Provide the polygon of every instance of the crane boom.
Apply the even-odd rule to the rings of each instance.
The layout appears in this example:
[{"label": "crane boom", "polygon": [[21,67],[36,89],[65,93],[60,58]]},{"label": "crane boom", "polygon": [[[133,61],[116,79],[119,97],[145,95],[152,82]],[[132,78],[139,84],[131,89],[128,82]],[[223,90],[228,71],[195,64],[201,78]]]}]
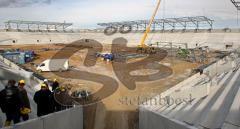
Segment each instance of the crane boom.
[{"label": "crane boom", "polygon": [[142,48],[146,47],[145,42],[149,32],[150,32],[152,24],[154,21],[156,15],[160,6],[161,0],[158,0],[157,6],[155,10],[149,23],[143,36],[140,43],[140,47]]}]

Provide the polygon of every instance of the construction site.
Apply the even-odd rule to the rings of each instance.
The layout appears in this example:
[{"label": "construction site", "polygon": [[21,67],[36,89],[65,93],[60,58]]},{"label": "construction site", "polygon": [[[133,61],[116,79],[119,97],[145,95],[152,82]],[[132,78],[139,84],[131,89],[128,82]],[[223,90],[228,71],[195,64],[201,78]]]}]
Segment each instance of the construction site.
[{"label": "construction site", "polygon": [[[4,29],[0,30],[0,89],[3,90],[9,79],[20,80],[26,80],[26,88],[31,105],[30,120],[4,128],[5,115],[0,111],[0,126],[4,129],[240,129],[240,69],[240,28],[214,28],[215,19],[205,16],[189,16],[158,19],[157,15],[161,5],[161,0],[156,0],[154,11],[150,20],[120,21],[116,22],[98,23],[96,29],[68,29],[75,23],[59,22],[50,22],[15,20],[4,21]],[[35,92],[41,89],[41,85],[45,80],[50,81],[57,80],[64,90],[60,92],[53,92],[55,101],[67,109],[39,117],[37,115],[37,106],[33,98]],[[234,8],[240,9],[240,1],[229,0],[229,4]]]}]

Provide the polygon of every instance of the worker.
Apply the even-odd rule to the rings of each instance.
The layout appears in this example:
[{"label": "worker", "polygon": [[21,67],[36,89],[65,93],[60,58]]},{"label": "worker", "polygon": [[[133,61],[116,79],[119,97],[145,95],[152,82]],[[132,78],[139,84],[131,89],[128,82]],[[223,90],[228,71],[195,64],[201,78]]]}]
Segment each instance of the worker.
[{"label": "worker", "polygon": [[21,100],[22,100],[20,112],[20,119],[21,117],[23,121],[27,121],[29,119],[29,115],[28,115],[31,111],[30,104],[26,89],[24,88],[25,84],[25,81],[24,80],[20,80],[18,84],[18,88],[20,93]]},{"label": "worker", "polygon": [[64,87],[60,86],[58,87],[53,91],[51,95],[52,99],[51,98],[52,102],[52,107],[54,112],[58,112],[59,111],[64,110],[68,107],[64,106],[65,105],[63,101],[67,101],[68,99],[65,98],[65,94],[62,93],[66,92],[66,89]]},{"label": "worker", "polygon": [[39,116],[49,115],[47,114],[51,113],[51,104],[52,106],[50,98],[51,92],[45,83],[42,83],[41,85],[41,89],[35,93],[34,98],[35,103],[36,101],[37,107],[37,116],[41,117]]},{"label": "worker", "polygon": [[53,83],[52,84],[52,91],[55,91],[59,86],[59,81],[58,83],[57,79],[54,79]]},{"label": "worker", "polygon": [[5,127],[8,126],[10,126],[12,121],[15,123],[13,124],[15,124],[20,122],[20,112],[21,100],[19,90],[15,85],[16,81],[14,80],[9,80],[7,85],[6,85],[5,89],[3,89],[0,93],[0,105],[3,113],[7,114],[6,115]]},{"label": "worker", "polygon": [[62,107],[57,101],[56,101],[54,96],[56,92],[55,92],[59,87],[59,83],[56,78],[55,80],[54,78],[52,85],[51,83],[52,87],[52,91],[53,91],[51,95],[50,99],[52,102],[52,108],[51,106],[52,112],[57,112],[62,110],[61,106]]},{"label": "worker", "polygon": [[48,79],[44,79],[43,83],[46,84],[47,88],[48,87],[48,83],[49,83]]}]

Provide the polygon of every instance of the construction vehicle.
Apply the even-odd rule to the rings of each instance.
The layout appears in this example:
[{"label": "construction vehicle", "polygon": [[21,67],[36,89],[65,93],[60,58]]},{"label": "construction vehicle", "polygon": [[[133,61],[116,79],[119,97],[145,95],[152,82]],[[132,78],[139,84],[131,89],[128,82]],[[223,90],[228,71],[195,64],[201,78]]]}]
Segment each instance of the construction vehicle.
[{"label": "construction vehicle", "polygon": [[55,72],[59,71],[57,72],[67,71],[69,68],[69,60],[67,59],[48,59],[44,61],[37,66],[36,70],[39,72]]},{"label": "construction vehicle", "polygon": [[137,51],[140,51],[145,53],[152,54],[156,52],[154,47],[146,45],[145,42],[148,36],[148,34],[151,30],[151,27],[155,19],[155,17],[160,7],[161,0],[158,0],[158,2],[154,12],[151,19],[150,20],[150,21],[142,38],[140,42],[140,46],[139,44],[138,47]]},{"label": "construction vehicle", "polygon": [[177,57],[184,58],[184,59],[189,57],[190,55],[190,51],[189,53],[188,49],[179,48],[177,53]]}]

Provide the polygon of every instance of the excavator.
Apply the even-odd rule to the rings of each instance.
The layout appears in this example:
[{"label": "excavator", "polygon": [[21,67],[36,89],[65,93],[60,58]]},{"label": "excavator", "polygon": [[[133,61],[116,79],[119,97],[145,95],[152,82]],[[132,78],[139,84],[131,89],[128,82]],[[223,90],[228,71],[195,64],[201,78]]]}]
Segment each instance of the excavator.
[{"label": "excavator", "polygon": [[145,44],[146,38],[147,40],[148,35],[151,30],[152,25],[155,19],[155,17],[160,7],[161,0],[158,0],[158,2],[153,14],[148,25],[144,34],[141,39],[140,44],[141,45],[138,45],[137,51],[141,51],[143,53],[151,54],[156,53],[155,48],[151,46]]}]

